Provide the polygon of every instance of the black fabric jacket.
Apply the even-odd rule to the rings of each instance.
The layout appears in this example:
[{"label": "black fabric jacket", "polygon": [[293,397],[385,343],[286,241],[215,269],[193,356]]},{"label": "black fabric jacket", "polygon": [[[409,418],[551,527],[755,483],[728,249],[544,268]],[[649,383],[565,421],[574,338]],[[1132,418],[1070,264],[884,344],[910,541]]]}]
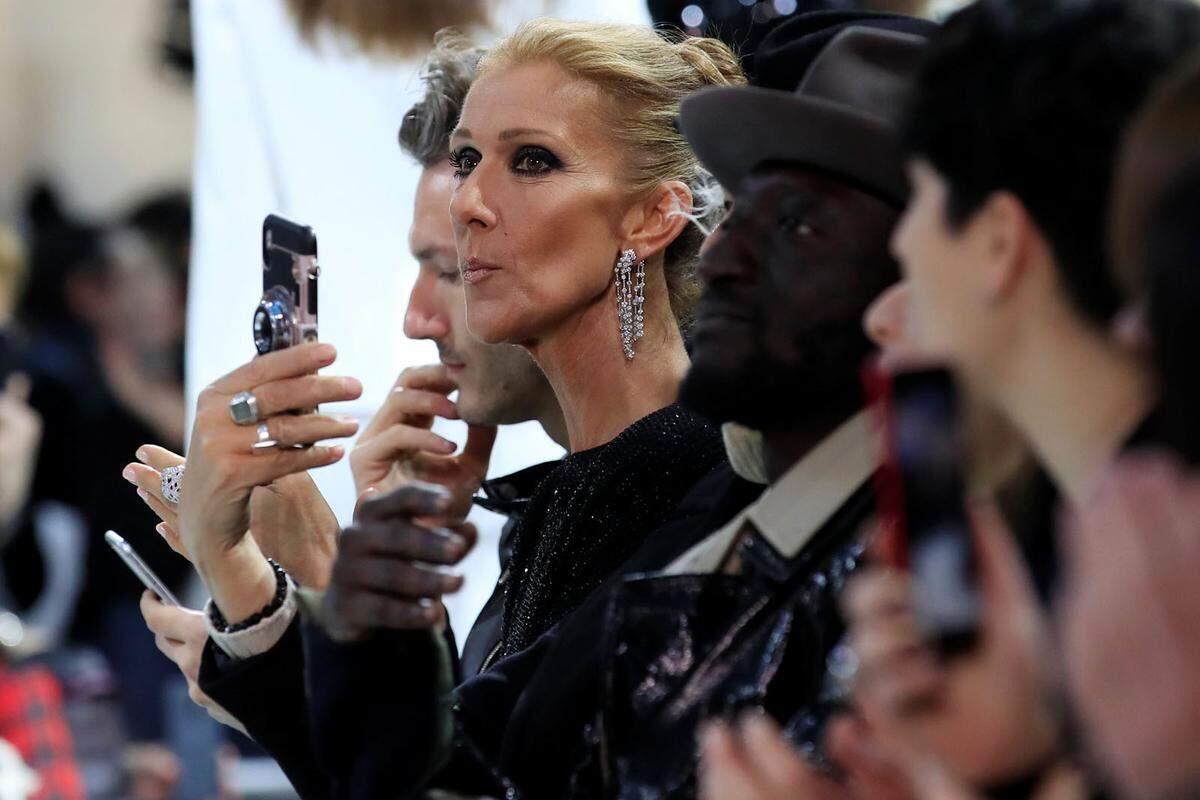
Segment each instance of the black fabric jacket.
[{"label": "black fabric jacket", "polygon": [[[317,768],[310,734],[308,702],[305,690],[305,654],[299,619],[294,621],[278,644],[269,651],[249,659],[235,660],[228,657],[209,640],[203,654],[199,680],[202,690],[242,722],[253,739],[277,760],[298,793],[305,799],[331,797],[328,773]],[[534,465],[514,474],[485,482],[475,504],[509,517],[501,534],[499,549],[501,580],[473,626],[464,645],[461,662],[453,668],[460,674],[473,675],[499,641],[504,579],[511,553],[511,540],[516,523],[540,481],[557,465],[557,461]],[[395,681],[428,684],[429,661],[412,663],[412,675],[404,665],[392,676]],[[348,666],[372,650],[369,645],[347,650]],[[323,637],[309,635],[310,650],[330,645]],[[455,651],[452,631],[446,630],[447,651],[452,658]]]}]

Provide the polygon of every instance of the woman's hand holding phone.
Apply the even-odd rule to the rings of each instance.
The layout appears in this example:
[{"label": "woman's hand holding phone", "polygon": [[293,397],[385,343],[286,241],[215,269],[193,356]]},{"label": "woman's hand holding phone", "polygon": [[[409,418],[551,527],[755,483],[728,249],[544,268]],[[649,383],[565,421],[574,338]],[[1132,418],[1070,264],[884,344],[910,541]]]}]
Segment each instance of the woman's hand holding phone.
[{"label": "woman's hand holding phone", "polygon": [[[178,513],[180,538],[226,619],[233,623],[254,614],[272,599],[275,578],[254,538],[246,536],[251,524],[250,498],[255,488],[267,486],[280,478],[339,461],[345,455],[342,447],[316,445],[322,441],[352,436],[359,428],[355,419],[321,414],[292,414],[288,411],[359,398],[363,387],[353,378],[320,376],[317,371],[334,363],[336,352],[329,344],[313,343],[262,355],[214,382],[199,395]],[[257,401],[257,425],[237,425],[230,413],[230,401],[241,392],[251,392]],[[262,426],[275,447],[255,448]]]}]

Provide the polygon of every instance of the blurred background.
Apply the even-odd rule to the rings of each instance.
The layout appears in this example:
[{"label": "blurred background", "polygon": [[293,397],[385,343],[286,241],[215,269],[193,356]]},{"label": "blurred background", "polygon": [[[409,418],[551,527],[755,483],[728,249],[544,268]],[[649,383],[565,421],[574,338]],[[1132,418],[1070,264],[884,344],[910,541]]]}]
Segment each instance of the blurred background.
[{"label": "blurred background", "polygon": [[[346,412],[368,420],[403,367],[436,360],[432,344],[404,340],[400,323],[416,269],[405,244],[418,169],[396,147],[397,125],[420,93],[416,73],[433,29],[449,19],[488,40],[539,14],[650,23],[723,37],[749,58],[767,31],[786,18],[812,9],[862,7],[938,15],[956,4],[878,0],[595,0],[88,0],[0,0],[0,487],[0,798],[183,798],[292,796],[280,772],[240,735],[218,725],[189,701],[185,681],[155,647],[136,607],[142,587],[101,541],[105,529],[118,530],[189,605],[199,609],[206,597],[186,562],[172,554],[154,531],[155,518],[120,475],[139,443],[154,442],[182,453],[190,406],[201,387],[253,355],[250,319],[261,293],[259,247],[263,216],[276,212],[313,227],[319,235],[322,270],[321,337],[340,348],[338,372],[362,378],[367,391]],[[469,580],[449,610],[461,641],[494,583],[500,517],[476,510],[482,540],[465,567]],[[493,456],[492,472],[499,475],[561,454],[534,423],[503,429]],[[348,519],[355,502],[349,469],[341,464],[314,476],[341,519]],[[439,433],[461,442],[466,432],[449,423]]]}]

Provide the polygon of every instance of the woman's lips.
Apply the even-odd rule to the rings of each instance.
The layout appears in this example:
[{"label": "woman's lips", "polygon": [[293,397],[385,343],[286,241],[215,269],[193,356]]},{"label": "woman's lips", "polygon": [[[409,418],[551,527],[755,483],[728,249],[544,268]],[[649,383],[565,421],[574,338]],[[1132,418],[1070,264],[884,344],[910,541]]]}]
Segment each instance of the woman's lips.
[{"label": "woman's lips", "polygon": [[477,284],[486,279],[496,272],[500,271],[498,267],[475,258],[468,258],[463,267],[462,274],[465,282],[471,284]]}]

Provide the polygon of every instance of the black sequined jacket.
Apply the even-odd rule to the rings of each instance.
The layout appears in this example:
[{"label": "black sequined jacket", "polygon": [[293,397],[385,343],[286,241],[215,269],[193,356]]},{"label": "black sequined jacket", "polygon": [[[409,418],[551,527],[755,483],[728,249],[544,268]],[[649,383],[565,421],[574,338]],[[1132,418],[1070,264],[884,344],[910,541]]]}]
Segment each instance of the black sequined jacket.
[{"label": "black sequined jacket", "polygon": [[500,657],[523,651],[575,607],[639,549],[649,533],[672,520],[681,501],[698,482],[727,459],[720,433],[701,417],[676,403],[642,418],[605,445],[570,454],[540,483],[515,530],[505,602]]}]

